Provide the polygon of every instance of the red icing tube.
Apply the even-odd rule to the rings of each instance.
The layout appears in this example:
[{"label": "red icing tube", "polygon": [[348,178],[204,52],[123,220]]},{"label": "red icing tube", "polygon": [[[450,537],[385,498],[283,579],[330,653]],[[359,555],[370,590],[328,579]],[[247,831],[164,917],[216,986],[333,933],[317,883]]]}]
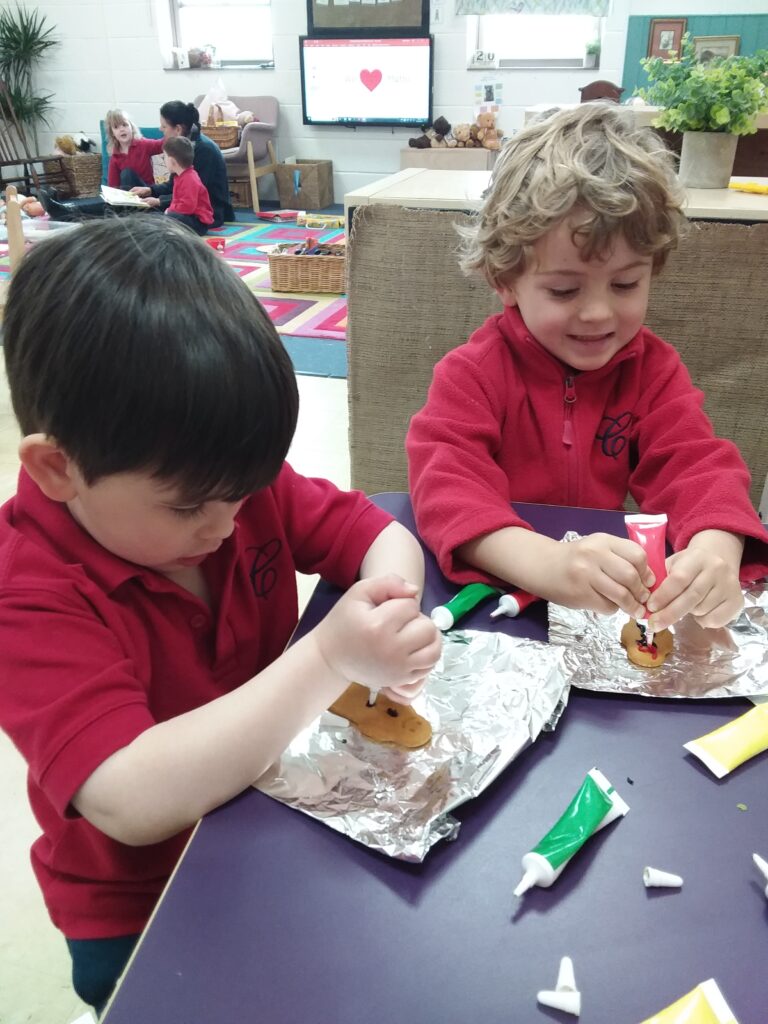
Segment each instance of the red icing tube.
[{"label": "red icing tube", "polygon": [[655,515],[632,514],[624,516],[628,537],[645,549],[648,564],[655,577],[655,582],[650,588],[651,592],[655,591],[667,575],[666,566],[666,532],[667,518],[666,514]]},{"label": "red icing tube", "polygon": [[491,612],[491,618],[496,618],[503,615],[509,617],[515,617],[523,611],[531,604],[542,599],[522,589],[517,589],[502,595],[500,598],[496,609]]}]

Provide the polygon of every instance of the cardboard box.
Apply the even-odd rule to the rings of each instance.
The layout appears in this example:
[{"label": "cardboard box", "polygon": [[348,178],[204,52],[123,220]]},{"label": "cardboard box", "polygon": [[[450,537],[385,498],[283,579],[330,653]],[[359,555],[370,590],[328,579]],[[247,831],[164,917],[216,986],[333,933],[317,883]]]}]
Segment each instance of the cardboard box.
[{"label": "cardboard box", "polygon": [[281,207],[304,210],[319,209],[332,205],[334,201],[332,160],[317,160],[299,159],[295,163],[278,165],[275,173]]}]

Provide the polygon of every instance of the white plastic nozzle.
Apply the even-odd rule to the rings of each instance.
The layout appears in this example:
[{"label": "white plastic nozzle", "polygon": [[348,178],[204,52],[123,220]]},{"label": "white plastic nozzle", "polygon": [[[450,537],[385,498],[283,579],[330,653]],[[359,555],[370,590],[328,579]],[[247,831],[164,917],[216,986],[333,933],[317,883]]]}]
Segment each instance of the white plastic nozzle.
[{"label": "white plastic nozzle", "polygon": [[682,887],[683,881],[681,876],[648,866],[643,869],[643,882],[646,888],[651,887]]},{"label": "white plastic nozzle", "polygon": [[537,1000],[541,1005],[545,1006],[578,1016],[580,1015],[581,1007],[581,993],[578,991],[558,991],[545,990],[537,992]]},{"label": "white plastic nozzle", "polygon": [[375,706],[379,691],[379,690],[375,688],[371,688],[369,691],[369,696],[367,702],[367,706],[371,707]]},{"label": "white plastic nozzle", "polygon": [[509,594],[505,594],[500,597],[497,607],[490,613],[490,617],[495,619],[504,615],[508,617],[516,617],[520,612],[520,605],[513,595]]},{"label": "white plastic nozzle", "polygon": [[[756,853],[753,853],[753,861],[767,882],[768,882],[768,862]],[[768,885],[767,883],[765,890],[765,895],[768,899]]]},{"label": "white plastic nozzle", "polygon": [[537,873],[533,870],[529,869],[524,873],[523,877],[517,886],[514,891],[514,896],[518,897],[522,895],[535,885],[538,879]]},{"label": "white plastic nozzle", "polygon": [[556,992],[577,992],[577,987],[575,981],[574,969],[572,960],[569,956],[565,956],[561,959],[556,986]]}]

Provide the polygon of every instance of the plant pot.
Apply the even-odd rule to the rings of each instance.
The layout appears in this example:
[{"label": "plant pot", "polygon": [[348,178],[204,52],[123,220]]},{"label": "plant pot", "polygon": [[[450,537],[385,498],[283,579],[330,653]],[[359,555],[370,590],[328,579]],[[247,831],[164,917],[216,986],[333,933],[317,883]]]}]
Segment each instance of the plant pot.
[{"label": "plant pot", "polygon": [[737,136],[729,133],[713,132],[684,132],[679,171],[679,179],[682,184],[692,188],[727,188],[732,171],[738,140]]},{"label": "plant pot", "polygon": [[583,58],[583,67],[586,69],[591,69],[596,68],[597,64],[597,54],[593,54],[585,54]]}]

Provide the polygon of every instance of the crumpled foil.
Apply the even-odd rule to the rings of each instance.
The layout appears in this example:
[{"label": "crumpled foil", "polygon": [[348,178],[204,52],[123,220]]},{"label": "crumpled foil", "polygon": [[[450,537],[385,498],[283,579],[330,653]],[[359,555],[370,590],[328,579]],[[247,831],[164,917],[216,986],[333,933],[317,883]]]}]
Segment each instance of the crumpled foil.
[{"label": "crumpled foil", "polygon": [[[619,639],[622,626],[628,621],[622,611],[608,616],[593,612],[573,609],[549,603],[549,642],[563,647],[572,685],[592,691],[626,693],[657,697],[711,698],[768,694],[768,580],[744,589],[745,608],[732,624],[720,629],[703,629],[688,615],[674,626],[674,649],[661,667],[645,669],[630,664]],[[564,540],[576,539],[568,533]]]},{"label": "crumpled foil", "polygon": [[496,632],[456,631],[445,635],[442,656],[413,707],[433,725],[433,739],[425,748],[410,751],[365,740],[354,726],[341,727],[324,724],[322,716],[296,738],[277,763],[257,782],[257,789],[385,855],[419,863],[438,840],[455,838],[460,825],[449,812],[483,791],[520,752],[535,740],[541,730],[554,728],[566,704],[569,686],[565,649]]}]

